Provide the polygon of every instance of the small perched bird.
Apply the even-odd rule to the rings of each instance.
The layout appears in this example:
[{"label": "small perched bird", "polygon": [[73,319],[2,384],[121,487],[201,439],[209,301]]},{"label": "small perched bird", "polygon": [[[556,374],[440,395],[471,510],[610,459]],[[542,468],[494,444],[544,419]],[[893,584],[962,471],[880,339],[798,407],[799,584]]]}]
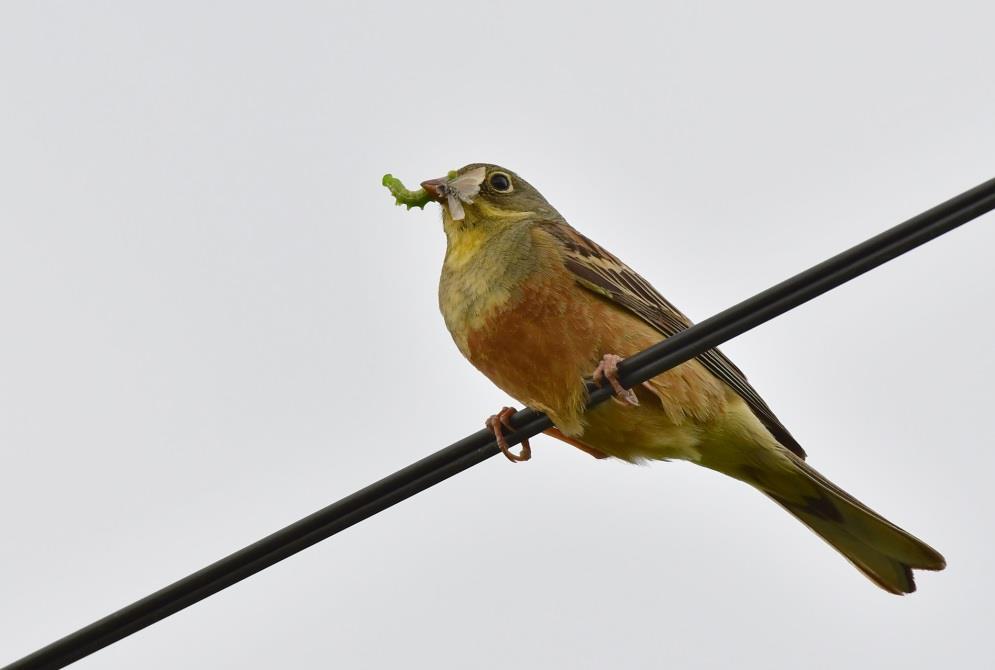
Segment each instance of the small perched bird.
[{"label": "small perched bird", "polygon": [[[613,457],[628,461],[684,459],[746,482],[768,496],[829,543],[876,584],[893,594],[915,591],[912,569],[941,570],[946,562],[937,551],[875,513],[806,464],[804,451],[734,364],[715,348],[634,388],[625,390],[617,379],[617,365],[622,359],[690,326],[690,320],[622,261],[572,228],[535,188],[512,171],[491,164],[471,164],[443,178],[422,182],[422,188],[442,206],[447,246],[439,288],[440,308],[451,335],[462,354],[500,388],[529,407],[546,413],[556,426],[547,433],[597,458]],[[514,410],[508,407],[486,421],[506,456],[514,462],[530,458],[528,442],[519,454],[512,453],[502,435]],[[613,385],[615,399],[585,412],[587,378]]]}]

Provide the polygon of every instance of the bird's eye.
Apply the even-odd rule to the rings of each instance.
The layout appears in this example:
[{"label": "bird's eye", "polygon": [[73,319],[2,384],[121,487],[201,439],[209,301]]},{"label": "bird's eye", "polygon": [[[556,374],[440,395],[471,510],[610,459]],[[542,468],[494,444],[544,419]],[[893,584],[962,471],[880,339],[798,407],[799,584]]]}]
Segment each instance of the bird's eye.
[{"label": "bird's eye", "polygon": [[488,182],[491,188],[498,192],[505,193],[510,192],[512,189],[510,177],[506,174],[501,172],[495,172],[490,175]]}]

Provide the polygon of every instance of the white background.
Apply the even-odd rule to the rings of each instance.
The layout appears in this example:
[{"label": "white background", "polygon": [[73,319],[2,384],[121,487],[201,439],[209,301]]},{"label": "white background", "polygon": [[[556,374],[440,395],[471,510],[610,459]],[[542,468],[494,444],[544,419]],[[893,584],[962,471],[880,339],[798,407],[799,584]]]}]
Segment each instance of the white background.
[{"label": "white background", "polygon": [[[0,7],[0,663],[20,657],[481,427],[508,399],[460,358],[436,310],[436,284],[444,246],[437,207],[410,212],[394,207],[379,181],[388,170],[412,184],[474,160],[501,163],[529,178],[574,225],[626,260],[694,318],[702,318],[995,175],[992,3],[725,3],[472,3],[50,2],[9,0]],[[226,668],[991,667],[993,548],[992,303],[995,220],[991,214],[724,346],[827,475],[946,554],[948,570],[919,575],[920,592],[903,599],[884,594],[782,510],[744,485],[690,465],[601,463],[546,437],[535,440],[533,462],[514,466],[498,457],[77,664],[81,668]]]}]

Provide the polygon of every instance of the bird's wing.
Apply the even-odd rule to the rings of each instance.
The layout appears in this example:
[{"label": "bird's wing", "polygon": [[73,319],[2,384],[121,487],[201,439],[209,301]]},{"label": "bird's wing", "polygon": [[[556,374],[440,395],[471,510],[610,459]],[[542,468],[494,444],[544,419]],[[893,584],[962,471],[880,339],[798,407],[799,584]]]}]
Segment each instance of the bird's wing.
[{"label": "bird's wing", "polygon": [[[693,323],[639,275],[606,250],[562,222],[545,222],[539,224],[562,248],[565,267],[574,275],[579,285],[604,297],[642,319],[667,337],[688,328]],[[711,372],[728,385],[746,402],[756,416],[780,443],[803,459],[806,453],[751,385],[742,371],[718,349],[710,349],[696,358]]]}]

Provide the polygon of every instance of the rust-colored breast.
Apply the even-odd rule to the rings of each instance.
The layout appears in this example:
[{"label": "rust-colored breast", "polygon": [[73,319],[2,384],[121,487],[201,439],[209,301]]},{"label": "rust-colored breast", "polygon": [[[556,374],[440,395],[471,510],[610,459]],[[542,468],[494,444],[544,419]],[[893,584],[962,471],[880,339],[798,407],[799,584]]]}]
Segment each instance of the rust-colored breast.
[{"label": "rust-colored breast", "polygon": [[[526,405],[546,412],[565,433],[575,435],[583,431],[584,377],[590,375],[604,354],[611,353],[628,356],[660,340],[661,336],[656,330],[608,301],[577,285],[569,275],[554,272],[540,274],[523,283],[516,300],[510,301],[485,319],[482,326],[467,333],[468,359],[498,386]],[[708,420],[725,404],[726,388],[695,360],[656,377],[638,391],[641,399],[651,404],[661,403],[663,411],[672,423]]]},{"label": "rust-colored breast", "polygon": [[523,282],[513,299],[486,317],[482,325],[467,334],[467,355],[470,361],[502,389],[525,404],[550,413],[556,423],[568,433],[581,429],[578,415],[583,403],[583,377],[591,373],[599,359],[602,343],[603,306],[583,295],[568,277],[555,273],[540,272]]}]

